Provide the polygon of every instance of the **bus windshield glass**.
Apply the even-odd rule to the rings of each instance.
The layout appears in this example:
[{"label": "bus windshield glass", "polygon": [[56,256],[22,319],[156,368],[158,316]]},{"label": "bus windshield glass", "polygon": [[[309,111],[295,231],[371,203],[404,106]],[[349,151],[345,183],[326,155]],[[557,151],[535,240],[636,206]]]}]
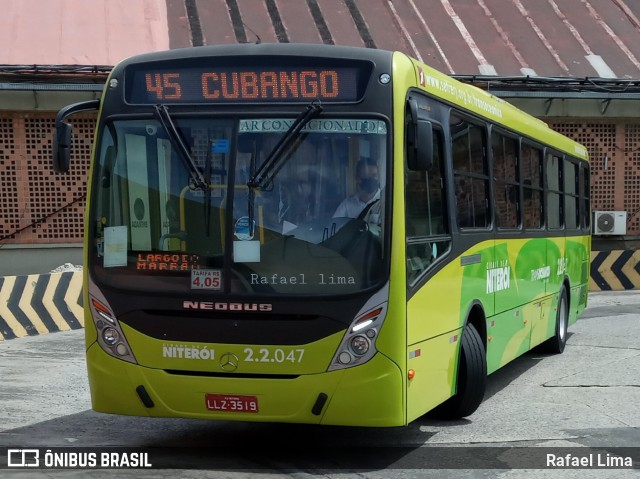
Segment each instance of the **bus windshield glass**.
[{"label": "bus windshield glass", "polygon": [[[388,273],[385,222],[389,145],[387,121],[377,118],[318,117],[311,120],[279,150],[278,146],[296,118],[250,117],[220,119],[165,114],[165,119],[116,119],[103,125],[91,204],[93,246],[89,255],[93,278],[99,282],[121,289],[198,294],[331,295],[355,293],[381,284]],[[269,165],[258,186],[250,181],[269,157]]]}]

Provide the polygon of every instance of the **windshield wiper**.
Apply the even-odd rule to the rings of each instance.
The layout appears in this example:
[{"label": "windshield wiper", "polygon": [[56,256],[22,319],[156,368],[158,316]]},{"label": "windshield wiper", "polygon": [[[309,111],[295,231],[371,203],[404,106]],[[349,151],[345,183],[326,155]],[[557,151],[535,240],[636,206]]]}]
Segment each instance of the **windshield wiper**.
[{"label": "windshield wiper", "polygon": [[155,115],[165,130],[173,147],[177,151],[185,166],[189,172],[195,189],[201,189],[208,190],[209,184],[197,167],[182,137],[178,131],[170,115],[166,106],[162,104],[156,104],[154,108]]},{"label": "windshield wiper", "polygon": [[262,188],[271,183],[274,177],[284,164],[281,160],[287,157],[283,154],[288,151],[300,132],[310,120],[319,115],[323,108],[318,100],[314,100],[305,110],[300,113],[294,122],[281,138],[258,169],[247,182],[248,188]]}]

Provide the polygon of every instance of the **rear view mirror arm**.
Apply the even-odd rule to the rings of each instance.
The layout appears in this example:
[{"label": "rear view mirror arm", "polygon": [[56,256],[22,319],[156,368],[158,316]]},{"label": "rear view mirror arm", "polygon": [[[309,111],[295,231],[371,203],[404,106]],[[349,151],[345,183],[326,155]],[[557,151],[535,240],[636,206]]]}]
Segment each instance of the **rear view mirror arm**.
[{"label": "rear view mirror arm", "polygon": [[74,114],[85,111],[97,111],[100,106],[100,100],[91,100],[69,105],[59,110],[55,122],[55,132],[53,142],[53,166],[55,171],[63,173],[69,170],[73,126],[65,121],[68,117]]}]

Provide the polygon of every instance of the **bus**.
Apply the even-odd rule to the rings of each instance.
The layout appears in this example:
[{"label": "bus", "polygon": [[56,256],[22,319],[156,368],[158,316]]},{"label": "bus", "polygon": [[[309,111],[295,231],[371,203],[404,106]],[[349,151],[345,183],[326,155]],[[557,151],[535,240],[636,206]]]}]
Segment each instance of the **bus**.
[{"label": "bus", "polygon": [[57,112],[53,167],[59,172],[68,171],[73,134],[68,117],[80,111],[98,110],[87,196],[84,261],[86,358],[93,410],[124,415],[378,427],[406,425],[431,411],[448,418],[471,416],[483,400],[488,375],[534,347],[561,354],[567,340],[567,329],[586,308],[590,251],[589,163],[586,148],[497,97],[439,72],[403,53],[354,47],[296,44],[241,44],[189,48],[144,54],[124,60],[111,71],[100,100],[71,104]]}]

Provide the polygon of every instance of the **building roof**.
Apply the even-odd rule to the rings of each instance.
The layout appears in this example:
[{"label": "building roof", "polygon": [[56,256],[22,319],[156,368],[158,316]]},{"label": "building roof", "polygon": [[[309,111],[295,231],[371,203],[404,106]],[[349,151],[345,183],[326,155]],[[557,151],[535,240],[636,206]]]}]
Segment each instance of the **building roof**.
[{"label": "building roof", "polygon": [[294,42],[350,45],[403,51],[446,73],[460,75],[560,77],[640,78],[640,3],[635,0],[102,0],[0,0],[3,14],[0,18],[0,65],[113,65],[124,58],[142,52],[209,44],[248,42]]},{"label": "building roof", "polygon": [[86,66],[113,65],[126,57],[151,50],[169,49],[169,36],[167,26],[167,8],[163,0],[0,0],[0,46],[0,65],[82,65]]}]

